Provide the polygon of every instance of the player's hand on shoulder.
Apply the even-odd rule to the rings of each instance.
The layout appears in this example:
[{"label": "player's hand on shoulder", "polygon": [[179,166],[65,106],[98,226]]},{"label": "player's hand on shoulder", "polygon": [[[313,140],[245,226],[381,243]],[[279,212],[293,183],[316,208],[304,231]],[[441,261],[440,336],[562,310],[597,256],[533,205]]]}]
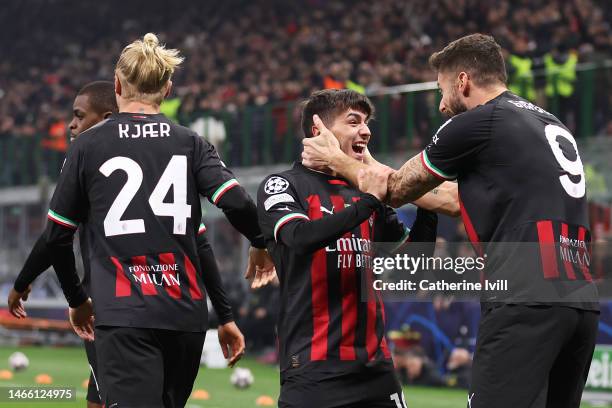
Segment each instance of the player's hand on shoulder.
[{"label": "player's hand on shoulder", "polygon": [[92,341],[94,340],[94,328],[93,305],[90,297],[87,300],[77,307],[69,309],[70,322],[71,322],[73,328],[78,336],[85,340]]},{"label": "player's hand on shoulder", "polygon": [[388,178],[395,170],[383,165],[371,165],[364,169],[359,170],[358,177],[359,189],[363,192],[371,194],[378,198],[381,201],[385,201],[387,194],[387,190]]},{"label": "player's hand on shoulder", "polygon": [[247,268],[244,279],[251,280],[251,288],[256,289],[265,286],[271,282],[276,278],[276,270],[272,259],[267,250],[253,247],[249,247],[249,256]]},{"label": "player's hand on shoulder", "polygon": [[31,292],[32,286],[29,284],[25,291],[19,292],[13,288],[11,288],[8,298],[8,308],[10,313],[14,316],[18,318],[23,318],[27,317],[27,313],[25,311],[22,300],[26,301],[30,292]]},{"label": "player's hand on shoulder", "polygon": [[243,335],[235,323],[234,321],[218,326],[218,339],[225,358],[229,359],[228,364],[232,368],[241,358],[245,352],[245,340]]}]

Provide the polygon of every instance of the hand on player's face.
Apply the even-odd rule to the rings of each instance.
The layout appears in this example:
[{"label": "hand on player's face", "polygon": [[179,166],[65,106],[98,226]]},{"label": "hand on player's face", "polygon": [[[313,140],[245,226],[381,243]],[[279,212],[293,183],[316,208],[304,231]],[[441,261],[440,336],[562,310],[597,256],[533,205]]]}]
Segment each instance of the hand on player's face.
[{"label": "hand on player's face", "polygon": [[367,165],[376,164],[378,163],[373,157],[370,152],[368,148],[366,147],[363,154],[364,155],[363,162],[363,163]]},{"label": "hand on player's face", "polygon": [[318,115],[314,115],[313,118],[314,125],[319,133],[317,136],[303,139],[304,149],[302,153],[302,164],[307,167],[318,170],[325,170],[329,168],[330,160],[333,153],[340,150],[340,145],[337,138],[334,135],[322,122]]},{"label": "hand on player's face", "polygon": [[261,249],[250,247],[249,250],[249,256],[247,268],[245,275],[245,279],[252,280],[251,284],[251,288],[256,289],[265,286],[276,279],[276,270],[272,259],[266,249]]},{"label": "hand on player's face", "polygon": [[359,189],[362,191],[373,195],[381,201],[385,201],[387,193],[388,177],[395,171],[387,166],[379,165],[372,165],[364,169],[359,170],[358,177]]},{"label": "hand on player's face", "polygon": [[24,292],[18,292],[13,288],[10,290],[8,298],[8,304],[9,312],[14,316],[18,318],[24,318],[28,316],[23,305],[22,300],[26,301],[31,290],[31,285],[29,285]]},{"label": "hand on player's face", "polygon": [[69,313],[70,321],[77,335],[85,340],[92,341],[94,340],[94,326],[93,307],[91,299],[89,299],[76,308],[70,308]]},{"label": "hand on player's face", "polygon": [[234,322],[229,322],[218,327],[218,335],[219,341],[224,357],[229,360],[228,365],[232,368],[241,358],[245,352],[245,341],[242,333]]}]

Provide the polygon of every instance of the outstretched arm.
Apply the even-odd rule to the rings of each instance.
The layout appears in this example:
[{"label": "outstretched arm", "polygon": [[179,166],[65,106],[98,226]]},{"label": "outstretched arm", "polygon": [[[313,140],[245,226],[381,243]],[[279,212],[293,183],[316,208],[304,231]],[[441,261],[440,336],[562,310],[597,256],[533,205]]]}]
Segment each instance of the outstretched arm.
[{"label": "outstretched arm", "polygon": [[244,355],[245,349],[245,341],[243,335],[235,323],[230,305],[224,289],[219,271],[213,251],[203,233],[200,233],[197,240],[198,248],[198,253],[202,270],[202,278],[205,286],[219,320],[218,333],[219,342],[225,358],[229,359],[228,364],[231,368]]},{"label": "outstretched arm", "polygon": [[452,217],[456,217],[460,216],[460,209],[458,195],[458,184],[451,182],[443,182],[442,184],[425,194],[420,198],[411,202],[421,208],[438,213],[447,215]]},{"label": "outstretched arm", "polygon": [[262,286],[270,282],[273,278],[275,273],[272,261],[265,248],[265,243],[259,225],[254,221],[258,215],[254,202],[235,178],[232,172],[223,164],[213,146],[196,135],[194,135],[195,150],[193,167],[199,193],[207,197],[215,205],[222,210],[232,225],[250,241],[252,246],[249,252],[249,258],[245,278],[253,279],[252,287]]},{"label": "outstretched arm", "polygon": [[441,184],[443,180],[436,177],[425,168],[422,163],[421,155],[416,155],[407,162],[397,171],[390,175],[388,182],[388,191],[387,202],[393,207],[399,207],[405,204],[416,200],[423,195]]},{"label": "outstretched arm", "polygon": [[37,277],[51,266],[50,254],[47,246],[45,237],[43,233],[36,242],[23,267],[15,281],[14,286],[10,291],[8,298],[8,302],[9,312],[14,316],[18,318],[22,318],[27,316],[22,301],[26,301],[31,290],[31,285]]},{"label": "outstretched arm", "polygon": [[282,241],[286,246],[291,248],[298,253],[305,254],[313,252],[318,249],[323,248],[335,241],[347,232],[352,230],[370,217],[372,213],[383,207],[377,198],[369,194],[363,194],[360,200],[349,207],[343,209],[338,212],[320,219],[314,220],[299,218],[285,224],[277,223],[276,241]]},{"label": "outstretched arm", "polygon": [[[302,205],[300,198],[291,182],[280,176],[273,175],[264,180],[260,186],[258,193],[258,204],[259,222],[266,237],[269,241],[274,240],[283,244],[300,254],[305,254],[313,252],[330,244],[369,218],[376,211],[381,211],[383,207],[379,199],[386,195],[386,182],[388,178],[388,172],[369,173],[362,172],[357,176],[363,185],[367,184],[358,200],[346,208],[343,204],[335,204],[331,214],[323,216],[320,210],[314,210],[309,214]],[[279,179],[286,183],[284,193],[279,194],[267,191],[266,186],[275,179]],[[312,208],[321,207],[317,197],[317,203]]]},{"label": "outstretched arm", "polygon": [[[412,203],[420,208],[438,213],[447,215],[452,217],[456,217],[460,216],[460,209],[458,197],[458,186],[456,183],[444,181],[443,183],[412,202]],[[376,160],[366,148],[364,163],[370,166],[374,165],[375,166],[388,167]]]}]

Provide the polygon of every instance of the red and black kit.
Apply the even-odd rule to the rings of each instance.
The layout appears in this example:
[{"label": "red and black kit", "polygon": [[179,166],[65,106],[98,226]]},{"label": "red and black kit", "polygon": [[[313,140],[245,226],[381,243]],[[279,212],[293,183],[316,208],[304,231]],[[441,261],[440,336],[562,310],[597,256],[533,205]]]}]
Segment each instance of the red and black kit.
[{"label": "red and black kit", "polygon": [[[258,192],[259,221],[279,276],[281,295],[278,330],[280,347],[281,389],[280,406],[328,406],[332,403],[353,406],[368,399],[367,380],[360,394],[351,393],[347,387],[326,387],[308,392],[311,386],[322,381],[347,381],[345,376],[356,376],[361,382],[366,378],[373,379],[393,371],[393,364],[385,336],[384,307],[380,297],[373,293],[364,295],[363,290],[373,290],[371,285],[362,285],[362,278],[371,272],[372,244],[378,242],[434,241],[437,219],[435,215],[421,211],[411,231],[398,220],[395,211],[381,204],[374,196],[360,192],[349,185],[346,180],[308,169],[298,163],[290,170],[267,177],[262,183]],[[387,405],[391,403],[390,392],[381,397]],[[374,393],[387,392],[376,386]]]}]

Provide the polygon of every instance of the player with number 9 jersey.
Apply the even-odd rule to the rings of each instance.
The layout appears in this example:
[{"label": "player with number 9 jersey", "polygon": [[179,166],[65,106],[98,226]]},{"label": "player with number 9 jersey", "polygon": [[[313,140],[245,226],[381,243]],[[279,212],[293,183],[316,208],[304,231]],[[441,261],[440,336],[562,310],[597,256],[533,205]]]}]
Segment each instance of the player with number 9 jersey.
[{"label": "player with number 9 jersey", "polygon": [[468,236],[481,256],[488,256],[484,279],[508,282],[508,290],[482,294],[482,314],[474,357],[468,403],[469,408],[545,406],[549,408],[578,408],[596,342],[599,306],[597,289],[590,269],[590,238],[585,173],[576,141],[568,128],[551,113],[507,90],[504,84],[505,69],[499,45],[490,37],[475,34],[458,39],[431,56],[430,63],[438,72],[438,81],[444,94],[440,109],[454,115],[442,125],[420,157],[423,168],[433,177],[444,180],[458,179],[462,216]]},{"label": "player with number 9 jersey", "polygon": [[[421,155],[423,166],[436,177],[445,180],[458,180],[461,210],[468,237],[482,256],[486,251],[488,258],[487,279],[503,279],[511,282],[507,293],[494,292],[483,297],[483,302],[494,302],[565,305],[584,310],[598,310],[597,292],[588,265],[582,261],[590,242],[585,175],[575,139],[569,131],[555,116],[526,100],[506,91],[485,104],[453,117],[441,126]],[[536,245],[512,245],[512,243],[539,243]]]},{"label": "player with number 9 jersey", "polygon": [[482,299],[482,315],[475,352],[468,403],[469,408],[525,406],[543,392],[548,400],[546,407],[563,408],[578,407],[594,349],[599,307],[597,291],[589,266],[590,237],[584,172],[576,142],[567,128],[552,114],[524,99],[506,91],[484,104],[452,117],[438,131],[421,155],[423,166],[436,177],[446,180],[458,179],[462,218],[468,235],[479,255],[488,257],[485,279],[508,282],[509,290],[484,292]]}]

